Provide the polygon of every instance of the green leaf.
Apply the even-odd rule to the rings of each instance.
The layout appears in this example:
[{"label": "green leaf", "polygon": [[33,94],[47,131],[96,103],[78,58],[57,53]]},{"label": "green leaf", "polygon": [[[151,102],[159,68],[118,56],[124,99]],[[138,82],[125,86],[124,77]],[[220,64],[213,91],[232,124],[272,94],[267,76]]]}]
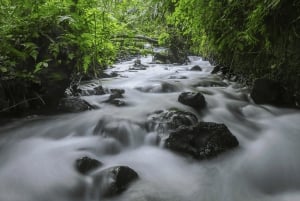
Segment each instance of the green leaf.
[{"label": "green leaf", "polygon": [[8,69],[4,67],[0,67],[0,71],[3,73],[9,72],[8,71]]},{"label": "green leaf", "polygon": [[48,62],[52,60],[49,59],[47,60],[45,60],[40,62],[36,64],[35,69],[33,73],[36,73],[40,71],[44,68],[47,68],[49,66]]}]

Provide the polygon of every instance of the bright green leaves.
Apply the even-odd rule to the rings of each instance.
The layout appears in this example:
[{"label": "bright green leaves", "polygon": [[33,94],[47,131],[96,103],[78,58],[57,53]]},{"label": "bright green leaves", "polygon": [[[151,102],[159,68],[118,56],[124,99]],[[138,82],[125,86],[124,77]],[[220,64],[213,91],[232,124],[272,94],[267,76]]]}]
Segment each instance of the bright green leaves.
[{"label": "bright green leaves", "polygon": [[49,64],[47,63],[51,61],[50,59],[46,60],[40,62],[35,65],[35,69],[34,69],[33,73],[37,73],[43,69],[46,68],[48,68]]},{"label": "bright green leaves", "polygon": [[170,42],[170,34],[166,32],[163,32],[159,37],[158,41],[159,45],[164,46]]},{"label": "bright green leaves", "polygon": [[39,53],[38,50],[38,46],[34,43],[30,42],[26,42],[21,45],[24,46],[24,51],[36,61]]},{"label": "bright green leaves", "polygon": [[0,68],[0,73],[4,73],[8,72],[8,69],[6,67],[2,66]]}]

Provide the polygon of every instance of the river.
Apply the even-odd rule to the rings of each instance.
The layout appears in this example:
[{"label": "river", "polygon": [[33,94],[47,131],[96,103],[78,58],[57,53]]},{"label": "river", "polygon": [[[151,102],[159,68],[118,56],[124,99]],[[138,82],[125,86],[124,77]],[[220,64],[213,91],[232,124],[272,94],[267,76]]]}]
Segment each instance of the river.
[{"label": "river", "polygon": [[[82,97],[88,102],[101,108],[84,112],[49,116],[31,116],[0,127],[0,201],[95,201],[99,199],[90,196],[91,191],[97,189],[93,184],[90,177],[79,174],[74,167],[74,161],[83,156],[89,156],[97,159],[104,164],[101,169],[117,165],[127,165],[139,173],[140,179],[120,195],[105,200],[126,201],[288,201],[300,201],[300,114],[297,110],[254,104],[248,96],[248,90],[236,83],[221,79],[218,75],[211,75],[212,65],[198,57],[190,57],[191,63],[187,65],[167,65],[151,64],[152,57],[148,56],[141,59],[143,64],[150,65],[146,70],[127,70],[133,65],[133,61],[119,63],[109,70],[118,72],[121,76],[83,83],[82,88],[89,88],[101,83],[104,88],[120,88],[125,90],[124,96],[125,106],[119,107],[103,102],[108,95]],[[157,132],[147,132],[144,126],[147,116],[155,111],[176,108],[194,113],[202,121],[224,123],[237,138],[239,142],[239,147],[212,160],[198,161],[178,155],[155,143]],[[199,91],[204,94],[207,104],[206,109],[198,111],[177,101],[179,94],[183,91]],[[95,134],[94,129],[101,121],[107,132],[105,136]],[[203,71],[190,71],[189,69],[196,64],[202,67]]]}]

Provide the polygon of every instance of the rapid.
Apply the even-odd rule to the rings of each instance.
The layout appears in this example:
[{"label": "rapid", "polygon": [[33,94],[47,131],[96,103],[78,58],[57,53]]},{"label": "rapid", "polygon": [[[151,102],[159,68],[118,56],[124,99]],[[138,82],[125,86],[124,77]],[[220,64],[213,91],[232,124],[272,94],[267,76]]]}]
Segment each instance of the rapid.
[{"label": "rapid", "polygon": [[[94,201],[103,200],[126,201],[289,201],[300,201],[300,114],[298,110],[254,104],[249,95],[248,89],[234,82],[223,80],[220,76],[209,73],[214,69],[209,62],[203,60],[199,57],[190,57],[191,62],[187,65],[153,64],[151,56],[141,58],[142,63],[149,66],[144,70],[131,69],[135,60],[115,64],[108,72],[117,72],[120,76],[113,78],[107,78],[82,83],[82,89],[91,88],[100,84],[105,88],[125,89],[124,98],[125,106],[119,107],[104,102],[108,95],[95,96],[97,95],[81,97],[99,109],[84,112],[46,116],[31,116],[0,127],[0,201]],[[164,110],[175,108],[195,114],[200,121],[224,123],[239,141],[239,147],[210,160],[198,161],[172,152],[156,144],[157,132],[147,132],[145,124],[149,115],[158,110]],[[117,165],[127,165],[139,174],[140,178],[119,196],[104,199],[93,195],[100,189],[89,176],[79,174],[74,167],[74,161],[84,155],[100,160],[104,165],[96,171]],[[203,110],[199,111],[178,102],[178,95],[184,91],[200,91],[205,97],[208,106]],[[189,71],[193,65],[200,65],[203,71]],[[94,131],[97,126],[102,128],[101,134]]]}]

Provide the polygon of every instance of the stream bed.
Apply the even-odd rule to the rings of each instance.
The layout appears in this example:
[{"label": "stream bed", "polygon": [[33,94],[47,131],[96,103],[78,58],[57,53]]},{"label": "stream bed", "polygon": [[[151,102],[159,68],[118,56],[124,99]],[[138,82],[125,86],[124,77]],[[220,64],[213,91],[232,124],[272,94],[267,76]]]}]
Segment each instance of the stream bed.
[{"label": "stream bed", "polygon": [[[300,114],[297,110],[254,104],[248,95],[249,91],[236,83],[221,79],[220,76],[210,74],[214,67],[199,57],[190,57],[191,63],[187,65],[151,64],[152,56],[140,58],[142,63],[148,66],[143,70],[132,68],[134,60],[116,64],[109,72],[117,72],[120,76],[82,83],[81,89],[88,89],[101,84],[106,89],[125,89],[122,100],[125,105],[120,107],[104,102],[108,95],[83,96],[82,98],[99,109],[77,113],[63,114],[51,116],[31,116],[0,127],[0,201],[96,201],[100,200],[129,201],[292,201],[300,201]],[[213,159],[199,161],[170,151],[157,142],[158,133],[149,131],[145,125],[150,114],[159,110],[166,110],[172,108],[193,113],[199,121],[224,123],[240,142],[238,147]],[[127,190],[117,196],[106,198],[95,196],[102,189],[96,186],[90,176],[79,174],[74,167],[75,160],[86,155],[104,163],[96,172],[106,168],[118,165],[129,166],[139,174],[139,179],[130,185]],[[207,102],[206,109],[198,110],[178,102],[178,95],[185,91],[202,92]],[[194,65],[199,65],[203,71],[190,71]],[[94,131],[98,126],[105,129],[100,134]]]}]

